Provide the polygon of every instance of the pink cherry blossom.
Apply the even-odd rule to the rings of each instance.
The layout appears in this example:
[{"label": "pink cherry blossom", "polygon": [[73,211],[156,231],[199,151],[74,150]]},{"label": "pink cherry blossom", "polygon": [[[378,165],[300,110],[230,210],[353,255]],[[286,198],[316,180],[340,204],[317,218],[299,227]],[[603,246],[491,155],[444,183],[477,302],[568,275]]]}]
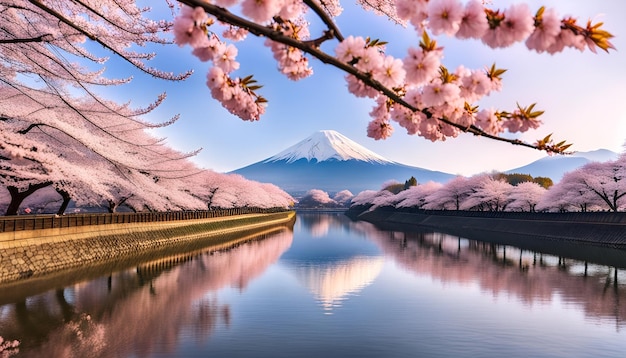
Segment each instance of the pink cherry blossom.
[{"label": "pink cherry blossom", "polygon": [[407,83],[414,85],[422,85],[428,82],[432,79],[438,76],[438,72],[442,55],[442,51],[438,50],[425,52],[420,48],[409,48],[407,56],[403,60]]},{"label": "pink cherry blossom", "polygon": [[274,16],[278,14],[282,7],[282,1],[278,0],[243,0],[241,10],[244,15],[259,23],[264,23],[270,21]]},{"label": "pink cherry blossom", "polygon": [[487,133],[489,134],[496,135],[502,133],[504,130],[502,122],[496,115],[496,111],[493,109],[483,109],[476,114],[476,125]]},{"label": "pink cherry blossom", "polygon": [[535,50],[540,53],[547,50],[556,42],[561,30],[561,21],[554,9],[548,9],[543,12],[540,23],[535,26],[535,29],[531,35],[526,39],[526,46],[530,49]]},{"label": "pink cherry blossom", "polygon": [[454,120],[454,122],[462,126],[467,128],[475,124],[476,119],[474,113],[469,111],[464,108],[462,111],[461,115]]},{"label": "pink cherry blossom", "polygon": [[203,28],[208,18],[204,10],[200,7],[192,8],[183,4],[181,8],[181,13],[175,20],[173,28],[174,38],[174,42],[181,46],[188,44],[195,48],[202,43],[206,36]]},{"label": "pink cherry blossom", "polygon": [[528,118],[521,115],[518,109],[512,113],[512,117],[505,121],[503,125],[510,133],[520,132],[524,132],[530,129],[535,129],[539,127],[542,122],[537,118]]},{"label": "pink cherry blossom", "polygon": [[489,27],[486,15],[482,3],[477,0],[470,0],[466,5],[464,13],[457,32],[455,36],[461,39],[475,38],[478,39],[482,37]]},{"label": "pink cherry blossom", "polygon": [[362,53],[360,58],[356,64],[355,67],[362,71],[366,73],[373,73],[379,69],[383,64],[383,55],[377,47],[366,47]]},{"label": "pink cherry blossom", "polygon": [[572,30],[568,29],[562,29],[556,38],[554,43],[548,47],[546,51],[551,54],[557,53],[562,51],[566,47],[572,47],[582,52],[586,47],[584,36],[575,34]]},{"label": "pink cherry blossom", "polygon": [[285,45],[268,39],[265,41],[265,45],[270,47],[273,53],[275,59],[278,63],[279,71],[292,80],[297,80],[308,77],[313,74],[313,70],[309,65],[308,59],[304,55],[302,51],[296,48]]},{"label": "pink cherry blossom", "polygon": [[464,12],[462,4],[457,0],[432,0],[428,2],[427,10],[428,16],[428,26],[432,31],[436,35],[443,33],[451,36],[455,34],[459,29],[460,24],[463,19]]},{"label": "pink cherry blossom", "polygon": [[205,40],[200,43],[197,47],[193,49],[192,54],[197,57],[204,62],[213,61],[217,54],[224,51],[225,44],[220,41],[215,35],[212,35],[208,38],[204,37]]},{"label": "pink cherry blossom", "polygon": [[428,18],[427,10],[428,0],[395,0],[396,13],[399,19],[404,20],[409,20],[418,32],[421,32],[424,28],[424,21]]},{"label": "pink cherry blossom", "polygon": [[354,95],[358,97],[363,97],[376,98],[378,95],[378,91],[371,87],[367,85],[362,81],[358,79],[352,75],[346,75],[345,78],[347,82],[348,86],[348,91]]},{"label": "pink cherry blossom", "polygon": [[288,20],[294,20],[300,17],[305,13],[307,8],[302,1],[298,0],[284,0],[282,7],[278,15],[283,19]]},{"label": "pink cherry blossom", "polygon": [[232,88],[229,84],[228,78],[226,74],[220,67],[215,66],[210,68],[207,74],[207,85],[211,91],[212,96],[217,100],[221,102],[226,100],[230,100],[233,96]]},{"label": "pink cherry blossom", "polygon": [[383,61],[382,66],[374,74],[374,78],[380,82],[384,86],[388,88],[393,88],[402,86],[405,78],[406,72],[403,67],[403,63],[400,59],[396,59],[391,56],[386,56]]},{"label": "pink cherry blossom", "polygon": [[367,128],[367,136],[372,138],[376,140],[385,139],[392,135],[393,131],[393,127],[391,125],[388,121],[375,119],[370,121]]},{"label": "pink cherry blossom", "polygon": [[365,40],[361,37],[349,36],[339,43],[335,49],[335,54],[337,58],[341,61],[346,62],[351,62],[355,59],[360,58],[363,54],[366,45]]},{"label": "pink cherry blossom", "polygon": [[222,36],[233,41],[242,41],[246,38],[248,34],[248,30],[244,29],[245,28],[238,27],[231,25],[230,25],[222,32]]},{"label": "pink cherry blossom", "polygon": [[408,20],[416,13],[417,6],[415,5],[415,1],[411,0],[396,0],[395,3],[396,13],[399,19]]},{"label": "pink cherry blossom", "polygon": [[456,101],[460,93],[460,89],[457,85],[450,83],[442,83],[439,79],[434,80],[423,88],[422,100],[427,107],[438,106],[442,105],[447,102]]},{"label": "pink cherry blossom", "polygon": [[419,134],[423,137],[434,142],[441,140],[445,140],[445,138],[442,134],[440,130],[440,121],[433,117],[429,117],[424,119],[420,121],[419,128]]},{"label": "pink cherry blossom", "polygon": [[527,4],[514,4],[503,12],[504,19],[497,26],[486,31],[482,38],[482,42],[493,48],[502,47],[507,47],[518,41],[522,41],[530,35],[534,29],[534,19],[529,9]]},{"label": "pink cherry blossom", "polygon": [[474,70],[463,76],[459,76],[460,86],[460,96],[470,103],[474,102],[486,95],[493,89],[492,83],[484,71],[480,70]]},{"label": "pink cherry blossom", "polygon": [[217,6],[224,7],[224,8],[232,6],[238,3],[240,1],[238,0],[213,0]]},{"label": "pink cherry blossom", "polygon": [[391,113],[391,119],[397,122],[402,127],[406,129],[408,135],[412,135],[417,134],[419,130],[419,126],[421,121],[426,118],[425,114],[419,111],[418,112],[414,112],[399,104],[395,103],[393,106]]},{"label": "pink cherry blossom", "polygon": [[234,45],[230,44],[226,46],[218,47],[218,51],[216,52],[213,60],[216,66],[220,67],[225,73],[229,73],[238,69],[240,65],[235,59],[238,53],[238,49]]},{"label": "pink cherry blossom", "polygon": [[422,92],[420,87],[412,87],[408,89],[406,94],[404,98],[408,103],[414,107],[420,109],[422,109],[427,106],[425,106],[422,100]]}]

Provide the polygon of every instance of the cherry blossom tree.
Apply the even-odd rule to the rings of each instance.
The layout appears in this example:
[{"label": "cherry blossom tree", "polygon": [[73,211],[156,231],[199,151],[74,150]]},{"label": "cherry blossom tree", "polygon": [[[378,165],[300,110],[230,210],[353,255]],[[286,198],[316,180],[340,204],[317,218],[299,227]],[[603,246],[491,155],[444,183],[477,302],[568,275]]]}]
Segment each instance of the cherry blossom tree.
[{"label": "cherry blossom tree", "polygon": [[[469,69],[462,66],[452,71],[442,64],[444,50],[431,35],[455,36],[460,39],[478,39],[491,48],[504,48],[523,41],[530,50],[554,54],[568,47],[595,52],[598,48],[608,52],[613,46],[610,41],[613,35],[602,29],[602,23],[579,24],[574,17],[561,18],[554,9],[539,8],[534,14],[526,4],[512,5],[504,10],[487,8],[481,1],[471,0],[464,4],[458,0],[401,0],[359,1],[364,8],[385,16],[401,25],[410,24],[422,38],[419,47],[408,48],[406,57],[399,59],[386,54],[387,42],[360,36],[343,36],[334,20],[342,11],[339,1],[285,0],[218,0],[214,3],[198,0],[179,0],[183,5],[173,24],[174,40],[180,46],[189,45],[200,60],[210,62],[206,81],[211,95],[233,114],[245,120],[256,121],[263,115],[267,101],[259,92],[261,86],[250,76],[238,76],[234,74],[240,68],[235,43],[245,39],[248,34],[263,38],[277,60],[279,71],[292,80],[299,80],[313,74],[309,56],[345,72],[349,91],[356,96],[373,99],[372,119],[367,128],[368,135],[376,139],[386,139],[393,131],[391,123],[396,122],[411,135],[418,135],[433,141],[454,137],[464,132],[510,143],[558,153],[565,152],[570,145],[562,141],[555,143],[550,134],[532,144],[501,136],[505,132],[522,132],[540,125],[539,117],[543,112],[535,109],[535,103],[527,106],[518,105],[511,110],[482,109],[476,104],[481,98],[501,89],[504,70],[493,65],[484,69]],[[311,18],[319,20],[326,28],[317,34],[310,34],[309,23]]]},{"label": "cherry blossom tree", "polygon": [[596,210],[601,210],[605,205],[599,197],[594,193],[588,190],[582,183],[582,181],[574,178],[581,173],[578,171],[573,171],[565,174],[559,183],[550,187],[548,191],[543,195],[536,208],[540,211],[555,211],[559,212],[576,211],[586,212]]},{"label": "cherry blossom tree", "polygon": [[[121,174],[126,176],[126,170],[145,170],[128,160],[140,160],[139,156],[127,155],[159,144],[154,139],[144,142],[133,142],[130,133],[137,133],[143,129],[160,127],[172,123],[177,117],[159,124],[151,124],[138,118],[154,110],[165,98],[165,94],[160,95],[155,102],[145,107],[133,109],[127,104],[116,104],[97,95],[97,87],[116,86],[129,82],[131,78],[110,79],[104,76],[106,57],[98,55],[91,43],[95,43],[108,52],[148,75],[167,80],[182,80],[191,73],[175,75],[148,66],[146,62],[154,57],[153,53],[136,51],[137,47],[151,44],[164,45],[170,42],[162,35],[171,28],[171,22],[150,20],[146,15],[148,9],[138,8],[134,1],[102,1],[91,3],[80,1],[21,1],[9,0],[0,4],[0,21],[2,29],[0,37],[0,119],[3,125],[0,129],[0,178],[13,197],[6,213],[14,214],[24,199],[41,188],[52,186],[64,197],[64,205],[75,192],[72,188],[83,187],[94,181],[79,173],[92,170],[96,163],[85,166],[88,157],[94,154]],[[88,63],[101,69],[88,69]]]},{"label": "cherry blossom tree", "polygon": [[354,196],[354,194],[348,190],[343,190],[338,192],[334,195],[332,199],[342,206],[349,206],[351,200]]},{"label": "cherry blossom tree", "polygon": [[443,185],[440,183],[429,181],[429,182],[412,186],[396,195],[397,203],[394,205],[398,208],[406,207],[411,208],[423,208],[427,201],[430,196],[434,193],[442,189]]},{"label": "cherry blossom tree", "polygon": [[[146,131],[159,126],[142,121],[137,118],[153,108],[131,109],[126,105],[98,102],[92,99],[63,98],[47,91],[22,88],[18,91],[10,87],[0,87],[0,109],[3,125],[0,129],[0,154],[2,158],[0,165],[0,181],[8,190],[12,198],[6,214],[15,214],[24,199],[41,188],[51,186],[63,197],[64,201],[59,211],[63,212],[70,198],[85,204],[98,205],[104,200],[109,201],[111,210],[122,200],[111,196],[129,197],[126,192],[136,195],[139,187],[147,193],[154,185],[136,182],[151,177],[152,182],[157,177],[166,177],[176,170],[171,163],[179,162],[196,153],[176,153],[164,145],[163,139],[149,135]],[[165,194],[172,196],[172,192]]]},{"label": "cherry blossom tree", "polygon": [[330,197],[328,193],[322,190],[318,189],[311,189],[300,199],[298,205],[304,207],[311,208],[334,207],[338,206],[338,203]]},{"label": "cherry blossom tree", "polygon": [[210,193],[207,203],[208,209],[219,209],[245,207],[268,208],[288,208],[294,205],[294,200],[291,196],[272,184],[261,184],[247,179],[237,174],[217,174],[210,176],[209,180],[204,184],[206,186],[205,191]]},{"label": "cherry blossom tree", "polygon": [[487,179],[486,175],[477,175],[469,178],[462,176],[458,176],[445,183],[441,188],[432,193],[425,199],[426,203],[424,206],[425,209],[444,210],[460,210],[462,204],[474,191],[474,189],[480,186],[482,181]]},{"label": "cherry blossom tree", "polygon": [[379,191],[371,190],[364,190],[352,198],[352,206],[365,206],[370,205],[374,197],[375,198],[378,194],[379,196]]},{"label": "cherry blossom tree", "polygon": [[572,204],[580,206],[582,211],[586,211],[588,203],[595,204],[599,204],[611,211],[618,211],[624,204],[626,193],[626,157],[623,153],[617,160],[605,162],[591,162],[572,172],[565,174],[562,179],[556,186],[558,191],[573,193]]},{"label": "cherry blossom tree", "polygon": [[504,181],[498,180],[488,176],[481,182],[480,186],[476,187],[473,193],[466,198],[461,204],[460,208],[463,210],[471,210],[504,211],[511,200],[509,196],[512,190],[513,186]]},{"label": "cherry blossom tree", "polygon": [[517,210],[535,212],[538,204],[546,193],[547,190],[535,182],[523,182],[513,186],[509,196],[511,201],[508,206],[508,210]]}]

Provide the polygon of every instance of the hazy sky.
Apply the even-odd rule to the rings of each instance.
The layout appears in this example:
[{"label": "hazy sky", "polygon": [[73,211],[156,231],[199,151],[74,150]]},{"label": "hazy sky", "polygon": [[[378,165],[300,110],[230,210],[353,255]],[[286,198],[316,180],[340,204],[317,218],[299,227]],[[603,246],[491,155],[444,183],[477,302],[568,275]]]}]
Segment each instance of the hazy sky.
[{"label": "hazy sky", "polygon": [[[235,74],[242,77],[252,73],[264,87],[259,92],[270,101],[266,113],[259,122],[245,122],[231,115],[212,99],[205,84],[207,65],[192,57],[189,47],[182,48],[172,45],[157,49],[157,58],[150,62],[160,69],[177,72],[192,68],[196,73],[182,84],[152,79],[138,73],[130,85],[109,89],[107,94],[120,101],[132,100],[133,105],[146,105],[161,92],[167,92],[168,100],[150,116],[151,120],[165,119],[180,113],[181,119],[172,126],[159,131],[158,135],[167,137],[167,142],[178,150],[189,151],[202,147],[202,152],[194,159],[200,166],[222,172],[230,171],[270,157],[319,130],[328,129],[336,130],[362,145],[391,160],[410,165],[457,174],[469,175],[485,171],[510,169],[527,164],[546,155],[537,151],[468,135],[435,143],[417,136],[410,136],[396,124],[394,135],[386,140],[376,141],[365,136],[373,101],[355,98],[347,92],[343,73],[314,59],[310,60],[315,73],[312,77],[296,82],[291,81],[279,74],[269,48],[263,47],[263,39],[249,37],[244,44],[238,44],[241,67]],[[545,110],[543,127],[515,137],[531,142],[550,133],[556,138],[574,143],[573,150],[584,151],[605,148],[621,153],[626,137],[626,111],[621,106],[626,100],[626,0],[591,1],[587,0],[547,1],[528,1],[533,12],[541,6],[555,7],[560,15],[574,15],[584,24],[588,18],[605,22],[605,28],[616,36],[612,41],[618,51],[591,53],[569,49],[553,56],[531,52],[522,44],[505,49],[493,50],[474,40],[460,41],[441,36],[436,39],[445,49],[444,65],[452,70],[462,64],[469,68],[481,68],[496,63],[498,67],[508,69],[504,76],[503,89],[478,103],[482,108],[491,106],[503,110],[514,110],[517,101],[524,106],[537,102],[537,108]],[[418,46],[419,39],[413,28],[403,28],[364,10],[350,2],[344,2],[344,13],[336,19],[344,35],[368,36],[388,41],[387,53],[400,58],[405,57],[407,46]],[[129,74],[129,67],[112,61],[107,66],[109,75]],[[506,8],[513,1],[493,0],[494,7]],[[336,41],[322,47],[333,54]],[[319,28],[312,20],[312,36],[317,37]]]}]

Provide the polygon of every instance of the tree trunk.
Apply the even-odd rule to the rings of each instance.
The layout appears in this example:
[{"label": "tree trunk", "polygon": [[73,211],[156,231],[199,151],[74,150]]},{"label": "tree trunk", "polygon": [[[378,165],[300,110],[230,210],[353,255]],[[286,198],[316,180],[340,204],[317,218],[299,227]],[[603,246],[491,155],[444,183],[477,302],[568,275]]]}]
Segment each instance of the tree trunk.
[{"label": "tree trunk", "polygon": [[111,200],[109,200],[108,203],[109,204],[107,208],[109,214],[110,213],[114,213],[117,206],[117,204]]},{"label": "tree trunk", "polygon": [[65,212],[68,206],[71,199],[69,193],[61,189],[56,189],[57,193],[58,193],[62,196],[63,201],[60,207],[57,212],[57,215],[63,215]]},{"label": "tree trunk", "polygon": [[30,184],[27,190],[20,192],[18,188],[13,186],[6,187],[8,190],[11,197],[11,201],[9,205],[5,214],[7,216],[13,215],[17,215],[19,208],[23,201],[29,196],[35,192],[40,189],[48,186],[52,184],[52,182],[43,182],[45,183]]}]

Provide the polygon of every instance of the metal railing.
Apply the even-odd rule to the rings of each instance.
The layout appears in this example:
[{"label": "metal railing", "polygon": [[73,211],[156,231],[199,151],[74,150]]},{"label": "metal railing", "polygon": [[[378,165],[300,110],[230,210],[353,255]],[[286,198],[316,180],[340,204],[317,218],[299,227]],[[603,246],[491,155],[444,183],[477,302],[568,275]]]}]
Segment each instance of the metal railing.
[{"label": "metal railing", "polygon": [[0,217],[0,232],[11,232],[15,231],[71,227],[93,225],[100,225],[130,223],[154,222],[184,220],[201,219],[238,215],[260,213],[273,213],[287,210],[283,208],[262,209],[260,208],[247,208],[239,208],[199,211],[144,212],[138,213],[105,213],[83,214],[70,214],[61,216],[53,215],[30,215],[10,216]]}]

